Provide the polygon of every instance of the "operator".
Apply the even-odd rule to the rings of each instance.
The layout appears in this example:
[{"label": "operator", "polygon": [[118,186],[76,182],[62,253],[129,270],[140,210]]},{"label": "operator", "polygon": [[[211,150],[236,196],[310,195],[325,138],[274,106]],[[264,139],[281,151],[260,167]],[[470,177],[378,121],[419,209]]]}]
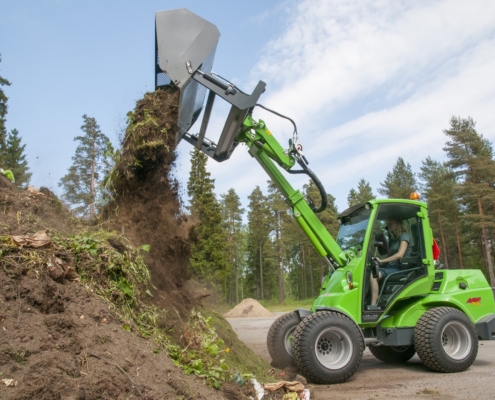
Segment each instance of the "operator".
[{"label": "operator", "polygon": [[370,277],[371,281],[371,304],[374,305],[377,303],[379,291],[379,286],[378,281],[381,280],[390,274],[400,270],[400,260],[402,257],[410,255],[412,251],[412,239],[401,217],[397,215],[391,215],[386,221],[390,237],[390,241],[389,254],[385,259],[381,260],[377,257],[376,258],[381,264],[388,263],[387,267],[380,268],[378,278],[374,278],[372,274]]}]

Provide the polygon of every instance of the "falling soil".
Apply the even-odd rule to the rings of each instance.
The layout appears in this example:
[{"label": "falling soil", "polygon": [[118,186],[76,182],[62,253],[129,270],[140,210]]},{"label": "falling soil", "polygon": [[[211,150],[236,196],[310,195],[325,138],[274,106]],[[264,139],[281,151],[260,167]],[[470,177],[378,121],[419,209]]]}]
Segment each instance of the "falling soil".
[{"label": "falling soil", "polygon": [[113,200],[107,208],[106,215],[109,219],[108,226],[125,233],[136,246],[150,245],[150,251],[146,258],[151,273],[153,286],[151,290],[155,293],[154,300],[158,305],[167,308],[175,308],[183,319],[187,317],[191,309],[196,305],[195,296],[183,288],[183,283],[191,277],[188,268],[190,253],[190,244],[193,237],[194,224],[182,213],[178,182],[170,177],[176,158],[176,144],[179,91],[172,87],[147,94],[138,101],[134,112],[129,114],[129,123],[123,142],[122,154],[111,176],[111,189],[113,193]]},{"label": "falling soil", "polygon": [[275,315],[265,308],[256,300],[251,298],[245,299],[235,307],[224,315],[225,318],[262,317],[271,317]]}]

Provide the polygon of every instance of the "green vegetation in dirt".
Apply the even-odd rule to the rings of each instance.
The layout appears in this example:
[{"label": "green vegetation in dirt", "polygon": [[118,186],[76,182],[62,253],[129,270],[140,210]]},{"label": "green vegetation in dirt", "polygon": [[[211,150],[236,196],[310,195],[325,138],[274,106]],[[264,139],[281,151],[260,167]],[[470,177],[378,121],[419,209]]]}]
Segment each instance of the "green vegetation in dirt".
[{"label": "green vegetation in dirt", "polygon": [[240,341],[229,323],[220,315],[216,312],[205,308],[202,312],[205,317],[211,319],[211,325],[223,340],[224,344],[229,350],[222,356],[229,367],[229,372],[232,376],[238,372],[246,378],[254,377],[259,380],[265,382],[270,382],[276,380],[267,373],[271,368],[269,364],[254,354],[244,343]]},{"label": "green vegetation in dirt", "polygon": [[184,327],[184,339],[187,344],[184,348],[178,345],[169,343],[168,348],[168,354],[172,359],[176,365],[182,368],[187,375],[193,373],[198,376],[205,379],[208,384],[213,387],[219,389],[222,382],[232,377],[224,356],[230,352],[230,347],[225,347],[225,343],[219,336],[212,324],[212,317],[205,317],[198,311],[192,310],[191,315]]},{"label": "green vegetation in dirt", "polygon": [[[122,328],[152,341],[156,352],[164,352],[187,374],[194,374],[204,379],[208,385],[218,389],[223,381],[230,381],[237,371],[246,379],[253,377],[269,379],[266,373],[270,368],[268,364],[257,357],[239,340],[228,323],[219,314],[205,309],[192,311],[188,320],[184,323],[181,341],[176,343],[167,333],[167,311],[154,306],[149,300],[152,295],[148,287],[150,283],[150,274],[142,254],[147,248],[146,244],[137,249],[131,247],[126,238],[113,232],[99,230],[86,232],[67,237],[52,231],[51,236],[52,243],[49,248],[41,249],[19,248],[9,235],[1,236],[0,247],[1,257],[0,264],[7,272],[15,266],[22,265],[25,271],[33,269],[38,275],[44,273],[54,254],[64,262],[72,264],[88,291],[96,294],[107,302],[119,317]],[[28,355],[12,349],[10,356],[21,364]]]},{"label": "green vegetation in dirt", "polygon": [[154,92],[145,93],[144,97],[136,103],[135,110],[127,113],[127,126],[120,150],[110,152],[115,165],[104,178],[103,185],[106,193],[112,197],[128,194],[145,176],[152,177],[154,171],[157,167],[162,168],[175,160],[175,134],[177,114],[178,92],[173,86]]}]

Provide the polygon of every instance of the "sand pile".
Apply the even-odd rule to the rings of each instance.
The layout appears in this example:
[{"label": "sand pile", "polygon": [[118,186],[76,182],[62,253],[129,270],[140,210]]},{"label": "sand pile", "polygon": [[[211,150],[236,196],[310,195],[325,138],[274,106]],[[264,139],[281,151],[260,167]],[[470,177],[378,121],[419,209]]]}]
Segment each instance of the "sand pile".
[{"label": "sand pile", "polygon": [[275,315],[262,306],[257,300],[250,298],[247,299],[245,299],[234,308],[224,315],[225,318],[231,318],[254,317],[270,317]]}]

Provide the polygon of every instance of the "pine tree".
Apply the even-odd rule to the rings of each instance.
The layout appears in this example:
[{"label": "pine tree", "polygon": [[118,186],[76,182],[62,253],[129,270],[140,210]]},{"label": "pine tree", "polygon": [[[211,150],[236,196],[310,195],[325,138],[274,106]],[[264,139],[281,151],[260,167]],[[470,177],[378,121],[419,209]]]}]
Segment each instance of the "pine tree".
[{"label": "pine tree", "polygon": [[421,171],[419,176],[423,181],[422,186],[422,191],[429,208],[430,219],[430,223],[441,248],[440,261],[441,259],[447,269],[459,268],[463,268],[463,256],[464,250],[462,245],[461,234],[462,226],[460,222],[461,216],[461,212],[459,208],[459,203],[455,191],[455,187],[456,183],[453,171],[449,168],[436,161],[432,160],[431,157],[427,157],[422,163]]},{"label": "pine tree", "polygon": [[275,256],[277,265],[278,295],[278,299],[279,303],[283,303],[285,296],[285,280],[286,270],[285,266],[287,257],[286,256],[286,246],[289,235],[288,232],[294,225],[294,221],[292,215],[292,211],[288,205],[283,195],[273,181],[269,180],[268,183],[268,204],[271,216],[271,220],[270,225],[273,230],[273,243],[276,254]]},{"label": "pine tree", "polygon": [[247,282],[250,286],[249,288],[257,299],[264,300],[267,293],[268,293],[267,286],[269,287],[269,274],[273,261],[270,256],[273,254],[269,236],[271,231],[270,224],[270,213],[267,204],[267,199],[263,194],[258,185],[248,197],[250,201],[248,208],[248,225],[247,248],[248,267]]},{"label": "pine tree", "polygon": [[495,276],[493,268],[492,251],[492,233],[495,229],[495,216],[492,211],[495,203],[495,162],[493,158],[493,148],[489,141],[476,131],[475,123],[471,117],[464,119],[457,117],[452,117],[450,121],[450,129],[444,130],[449,139],[444,147],[449,161],[445,164],[453,169],[459,181],[457,189],[465,208],[463,218],[471,223],[480,233],[481,243],[490,280],[492,286],[495,286]]},{"label": "pine tree", "polygon": [[[229,303],[239,303],[239,278],[241,266],[242,222],[242,216],[245,210],[241,208],[240,198],[232,187],[227,194],[221,195],[221,203],[225,229],[227,234],[227,244],[228,260],[231,268],[231,272],[228,277],[228,294],[227,299]],[[235,292],[235,301],[234,298],[234,290]]]},{"label": "pine tree", "polygon": [[15,178],[16,185],[19,187],[25,188],[29,183],[32,174],[28,172],[29,168],[24,151],[26,146],[25,144],[21,145],[21,138],[17,129],[13,129],[9,134],[6,142],[4,154],[4,164],[6,168],[11,170]]},{"label": "pine tree", "polygon": [[207,156],[195,148],[191,153],[191,171],[187,187],[188,194],[191,198],[189,207],[192,217],[198,221],[196,228],[196,232],[198,236],[198,241],[192,244],[190,264],[192,269],[192,273],[198,278],[205,279],[217,284],[224,284],[229,273],[227,265],[226,237],[226,233],[222,225],[223,221],[220,204],[217,200],[214,191],[214,180],[210,178],[210,173],[206,171]]},{"label": "pine tree", "polygon": [[[2,86],[10,86],[11,84],[9,81],[0,76],[0,164],[4,163],[3,162],[3,158],[6,144],[7,134],[6,126],[5,125],[8,108],[7,104],[8,98],[3,91]],[[0,62],[2,60],[0,54]]]},{"label": "pine tree", "polygon": [[64,191],[63,198],[67,203],[73,207],[73,211],[76,215],[83,216],[88,216],[92,221],[96,215],[96,206],[100,203],[102,198],[99,186],[104,175],[109,169],[109,161],[107,156],[106,156],[110,141],[106,135],[102,133],[94,118],[83,115],[84,124],[80,127],[84,134],[83,136],[77,136],[73,139],[80,142],[72,158],[73,163],[66,175],[61,178],[59,185]]},{"label": "pine tree", "polygon": [[401,157],[399,157],[392,171],[387,173],[385,181],[379,184],[383,187],[378,189],[379,193],[389,198],[406,199],[410,199],[410,193],[416,191],[417,185],[414,173],[412,172],[410,164],[405,162]]},{"label": "pine tree", "polygon": [[369,183],[362,178],[358,184],[357,192],[355,189],[351,189],[347,199],[349,207],[351,207],[358,204],[363,203],[375,198],[375,196]]}]

